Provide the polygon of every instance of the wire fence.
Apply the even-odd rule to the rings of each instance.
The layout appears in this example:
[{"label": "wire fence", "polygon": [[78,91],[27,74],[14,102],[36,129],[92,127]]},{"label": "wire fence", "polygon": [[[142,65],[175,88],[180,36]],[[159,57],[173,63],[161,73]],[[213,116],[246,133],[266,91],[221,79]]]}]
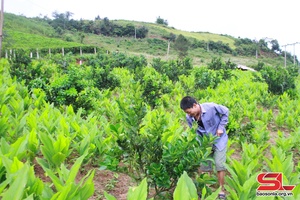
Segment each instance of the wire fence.
[{"label": "wire fence", "polygon": [[[104,49],[101,49],[97,47],[86,46],[84,47],[71,47],[63,48],[65,47],[50,49],[52,48],[32,49],[25,49],[27,50],[21,49],[6,49],[4,53],[5,54],[4,56],[5,58],[10,60],[15,59],[18,53],[26,54],[28,56],[33,59],[39,59],[43,57],[50,57],[55,54],[60,54],[63,56],[70,53],[74,55],[84,56],[82,55],[85,54],[95,54]],[[106,53],[110,53],[107,51],[106,49]]]}]

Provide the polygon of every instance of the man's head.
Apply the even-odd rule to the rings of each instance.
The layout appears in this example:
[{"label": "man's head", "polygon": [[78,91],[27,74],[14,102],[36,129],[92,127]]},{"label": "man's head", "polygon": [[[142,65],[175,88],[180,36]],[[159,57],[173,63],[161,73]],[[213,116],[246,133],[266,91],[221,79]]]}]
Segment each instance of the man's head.
[{"label": "man's head", "polygon": [[200,108],[199,104],[197,102],[194,98],[189,96],[186,96],[181,100],[180,105],[181,109],[190,116],[195,117],[199,115],[201,111]]}]

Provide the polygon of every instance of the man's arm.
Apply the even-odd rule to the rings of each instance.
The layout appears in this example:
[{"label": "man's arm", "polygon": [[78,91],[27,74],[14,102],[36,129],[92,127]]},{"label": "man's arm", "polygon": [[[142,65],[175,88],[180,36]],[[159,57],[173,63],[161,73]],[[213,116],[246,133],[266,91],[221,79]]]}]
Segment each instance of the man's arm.
[{"label": "man's arm", "polygon": [[223,132],[224,129],[225,131],[225,126],[226,126],[228,122],[229,110],[228,108],[222,105],[220,105],[216,104],[215,109],[216,107],[216,110],[219,114],[220,118],[220,122],[218,126],[217,135],[220,136]]}]

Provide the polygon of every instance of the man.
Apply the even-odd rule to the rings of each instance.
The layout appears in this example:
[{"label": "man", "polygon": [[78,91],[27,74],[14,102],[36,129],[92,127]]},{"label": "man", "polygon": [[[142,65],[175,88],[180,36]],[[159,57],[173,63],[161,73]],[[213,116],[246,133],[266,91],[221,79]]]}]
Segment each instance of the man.
[{"label": "man", "polygon": [[[198,126],[196,131],[198,135],[203,136],[203,134],[211,134],[214,136],[218,136],[213,147],[213,151],[212,155],[214,159],[216,167],[218,182],[221,187],[221,191],[219,194],[219,199],[226,199],[224,187],[225,166],[223,165],[226,160],[226,149],[228,138],[225,127],[228,122],[229,109],[225,106],[214,103],[205,103],[199,104],[193,97],[187,96],[181,100],[180,105],[181,109],[186,113],[186,119],[189,126],[192,127],[193,122],[197,122]],[[200,171],[212,171],[210,162],[210,166],[206,167],[204,166],[200,166]]]}]

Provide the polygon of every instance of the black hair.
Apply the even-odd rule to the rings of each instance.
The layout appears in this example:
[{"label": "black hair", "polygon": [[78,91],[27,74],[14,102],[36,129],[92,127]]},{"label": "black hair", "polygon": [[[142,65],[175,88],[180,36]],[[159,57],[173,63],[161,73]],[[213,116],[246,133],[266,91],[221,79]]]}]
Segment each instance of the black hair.
[{"label": "black hair", "polygon": [[193,107],[194,104],[197,104],[197,102],[193,97],[189,96],[184,96],[186,97],[183,97],[180,103],[180,108],[183,110],[185,110]]}]

